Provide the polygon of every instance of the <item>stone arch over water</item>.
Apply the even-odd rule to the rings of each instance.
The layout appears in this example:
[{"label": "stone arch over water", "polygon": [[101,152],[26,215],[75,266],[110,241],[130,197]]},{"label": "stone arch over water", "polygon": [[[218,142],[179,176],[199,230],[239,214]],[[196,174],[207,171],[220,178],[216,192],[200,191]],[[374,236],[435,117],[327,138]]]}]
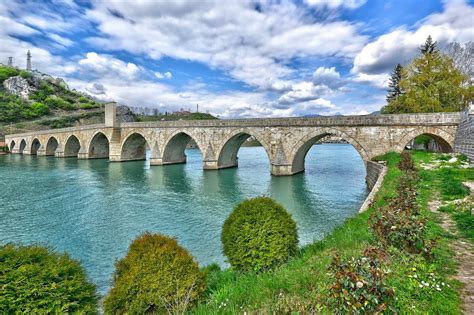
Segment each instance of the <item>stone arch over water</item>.
[{"label": "stone arch over water", "polygon": [[121,149],[121,154],[120,161],[135,160],[146,160],[146,150],[150,148],[147,141],[143,135],[135,132],[128,136],[122,144]]},{"label": "stone arch over water", "polygon": [[105,134],[99,131],[100,132],[95,133],[90,142],[88,148],[88,157],[91,158],[109,158],[109,140],[105,135]]},{"label": "stone arch over water", "polygon": [[405,133],[399,141],[395,151],[399,152],[403,151],[408,144],[417,137],[422,135],[426,135],[430,137],[434,140],[436,147],[435,151],[439,152],[448,153],[453,152],[454,140],[454,135],[440,129],[433,127],[421,127],[409,131]]},{"label": "stone arch over water", "polygon": [[162,160],[162,164],[173,164],[186,163],[186,157],[185,150],[189,142],[193,139],[197,146],[197,147],[202,153],[202,149],[199,143],[196,138],[191,136],[188,132],[182,131],[174,133],[171,137],[170,136],[163,147]]},{"label": "stone arch over water", "polygon": [[238,167],[238,152],[241,147],[248,138],[253,137],[261,144],[270,160],[270,151],[268,146],[262,139],[258,134],[249,130],[239,130],[233,132],[225,138],[219,146],[216,153],[217,161],[217,167],[219,168]]},{"label": "stone arch over water", "polygon": [[32,142],[30,152],[31,155],[37,155],[37,153],[38,151],[41,146],[41,144],[38,138],[35,138]]},{"label": "stone arch over water", "polygon": [[46,145],[46,155],[54,155],[59,144],[56,138],[52,136],[52,137],[49,138]]},{"label": "stone arch over water", "polygon": [[369,156],[367,152],[363,146],[356,140],[348,134],[336,129],[328,128],[321,128],[310,133],[306,135],[298,141],[293,147],[290,153],[289,160],[291,163],[291,169],[292,173],[296,173],[304,171],[305,167],[305,159],[307,154],[314,144],[321,139],[327,136],[336,136],[341,138],[351,144],[356,150],[359,154],[361,158],[365,161],[369,160]]},{"label": "stone arch over water", "polygon": [[25,149],[27,144],[25,139],[22,139],[20,143],[19,152],[21,154],[23,154],[24,150]]},{"label": "stone arch over water", "polygon": [[64,157],[73,157],[73,156],[77,157],[80,150],[81,146],[79,139],[74,135],[70,135],[67,139],[65,143],[64,150]]}]

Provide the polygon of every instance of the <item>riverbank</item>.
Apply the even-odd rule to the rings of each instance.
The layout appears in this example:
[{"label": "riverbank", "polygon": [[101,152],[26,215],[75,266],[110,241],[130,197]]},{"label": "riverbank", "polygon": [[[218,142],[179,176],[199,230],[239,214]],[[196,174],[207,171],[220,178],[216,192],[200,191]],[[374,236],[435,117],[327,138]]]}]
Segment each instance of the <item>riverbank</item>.
[{"label": "riverbank", "polygon": [[[208,267],[209,288],[207,294],[207,303],[199,306],[193,313],[198,314],[221,313],[258,313],[327,312],[327,301],[330,295],[330,288],[333,281],[328,273],[328,267],[334,255],[339,255],[343,259],[361,256],[365,248],[376,243],[376,238],[368,228],[368,220],[371,214],[379,208],[387,204],[389,200],[397,195],[397,187],[404,175],[397,166],[401,156],[391,152],[380,159],[387,161],[387,171],[383,183],[375,197],[371,206],[365,211],[348,220],[320,241],[304,247],[296,258],[276,270],[259,274],[242,274],[229,270],[220,270],[216,267]],[[429,210],[428,203],[439,195],[442,200],[449,201],[464,198],[470,192],[463,187],[462,182],[474,180],[474,169],[464,167],[461,162],[450,163],[442,155],[416,151],[413,156],[420,175],[420,181],[417,185],[417,196],[416,201],[426,225],[426,234],[429,239],[436,239],[436,244],[432,251],[431,257],[427,258],[422,255],[408,254],[396,248],[389,248],[386,267],[389,272],[386,280],[394,290],[395,296],[394,308],[400,313],[419,313],[460,314],[462,305],[460,294],[462,285],[455,277],[457,271],[456,258],[453,254],[453,235],[442,228],[439,215]],[[447,163],[441,163],[438,168],[425,169],[420,166],[443,158]],[[464,218],[457,221],[459,226],[468,231],[470,227]],[[460,216],[453,212],[453,218]]]}]

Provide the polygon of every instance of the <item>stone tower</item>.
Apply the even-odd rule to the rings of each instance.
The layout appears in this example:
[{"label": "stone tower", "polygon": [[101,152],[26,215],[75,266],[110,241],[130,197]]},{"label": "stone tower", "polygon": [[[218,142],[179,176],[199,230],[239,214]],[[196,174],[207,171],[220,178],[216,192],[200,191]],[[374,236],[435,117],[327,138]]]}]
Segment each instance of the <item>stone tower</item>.
[{"label": "stone tower", "polygon": [[9,67],[13,67],[13,57],[8,57],[8,65]]},{"label": "stone tower", "polygon": [[26,69],[27,71],[31,71],[32,70],[31,63],[31,55],[30,50],[28,50],[27,55],[27,64]]}]

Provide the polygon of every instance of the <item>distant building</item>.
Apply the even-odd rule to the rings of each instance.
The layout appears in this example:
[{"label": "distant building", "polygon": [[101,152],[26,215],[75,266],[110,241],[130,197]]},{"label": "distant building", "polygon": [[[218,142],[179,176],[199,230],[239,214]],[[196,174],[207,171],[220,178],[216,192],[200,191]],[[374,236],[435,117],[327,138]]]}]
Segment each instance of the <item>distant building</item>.
[{"label": "distant building", "polygon": [[13,57],[8,57],[8,65],[9,67],[13,67]]}]

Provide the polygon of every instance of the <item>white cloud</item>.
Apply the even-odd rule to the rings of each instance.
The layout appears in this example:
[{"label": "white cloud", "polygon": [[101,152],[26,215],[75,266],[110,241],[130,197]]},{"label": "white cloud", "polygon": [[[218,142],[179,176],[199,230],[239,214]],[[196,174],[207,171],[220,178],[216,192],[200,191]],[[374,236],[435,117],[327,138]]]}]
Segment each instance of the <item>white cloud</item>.
[{"label": "white cloud", "polygon": [[114,57],[110,55],[100,54],[94,52],[90,52],[86,54],[86,58],[79,60],[78,63],[82,68],[88,71],[98,74],[104,77],[113,76],[113,77],[117,76],[121,77],[125,79],[132,79],[136,78],[141,69],[133,63],[127,63]]},{"label": "white cloud", "polygon": [[336,89],[340,87],[344,84],[344,80],[341,79],[340,73],[336,71],[335,67],[327,68],[323,67],[319,67],[313,74],[313,82],[317,84],[322,84],[328,86],[329,88]]},{"label": "white cloud", "polygon": [[234,78],[259,88],[266,87],[270,79],[281,79],[292,74],[293,70],[285,64],[292,58],[308,56],[339,56],[343,58],[350,58],[356,55],[366,42],[367,38],[358,34],[358,26],[346,21],[318,21],[308,16],[304,9],[290,2],[285,2],[279,5],[263,2],[259,4],[259,10],[255,9],[255,4],[248,2],[225,2],[219,1],[191,2],[186,5],[180,2],[162,6],[147,1],[135,3],[117,1],[93,2],[93,8],[87,11],[88,18],[94,21],[102,35],[87,39],[89,43],[103,49],[115,50],[119,49],[157,59],[166,56],[174,58],[202,62],[213,68],[222,69]]},{"label": "white cloud", "polygon": [[154,72],[155,77],[159,79],[171,79],[172,77],[172,73],[170,72],[160,73],[162,72]]},{"label": "white cloud", "polygon": [[326,7],[331,9],[335,9],[341,7],[342,7],[350,9],[355,9],[365,4],[367,0],[305,0],[305,4],[306,3],[311,6],[320,7]]},{"label": "white cloud", "polygon": [[402,27],[380,37],[366,45],[355,58],[352,73],[364,73],[368,75],[387,73],[398,63],[407,63],[418,53],[418,49],[425,41],[429,34],[442,46],[451,41],[456,41],[463,43],[474,39],[473,23],[474,9],[463,1],[454,1],[446,2],[444,11],[440,13],[432,14],[418,24],[416,29],[412,30]]}]

